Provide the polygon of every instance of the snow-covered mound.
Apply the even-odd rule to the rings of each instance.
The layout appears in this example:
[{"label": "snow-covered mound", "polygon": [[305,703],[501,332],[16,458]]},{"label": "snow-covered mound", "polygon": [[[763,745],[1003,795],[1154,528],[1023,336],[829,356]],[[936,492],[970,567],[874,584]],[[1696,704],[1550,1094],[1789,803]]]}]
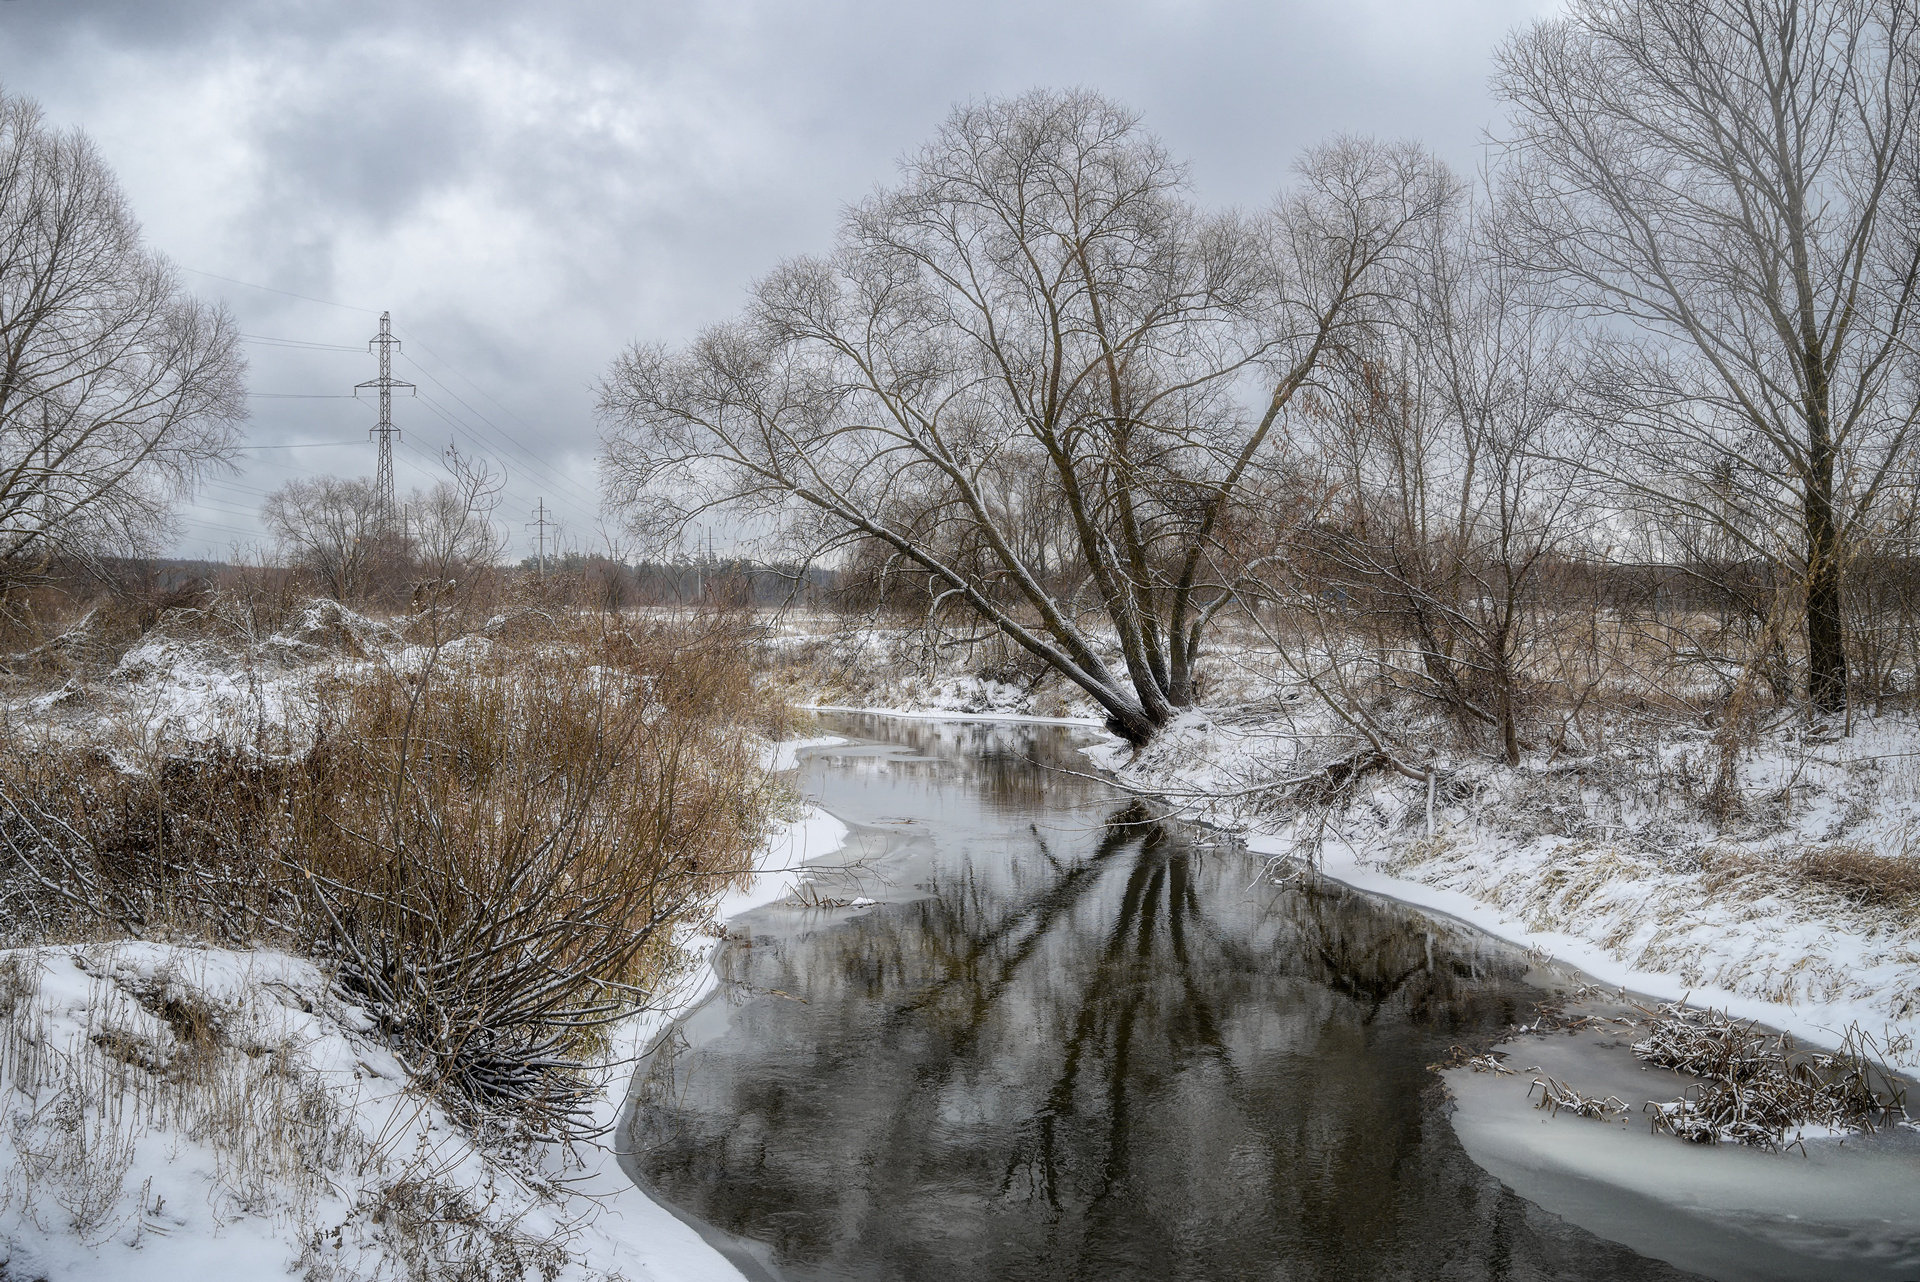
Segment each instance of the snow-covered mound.
[{"label": "snow-covered mound", "polygon": [[[739,1282],[739,1273],[679,1219],[635,1189],[606,1145],[518,1147],[477,1142],[419,1087],[362,1010],[342,999],[315,964],[280,952],[125,941],[0,950],[0,1278],[60,1282],[297,1277],[314,1282],[528,1277],[551,1282]],[[837,850],[848,832],[836,819],[807,806],[774,831],[757,859],[758,877],[717,905],[717,921],[788,893],[807,863]],[[634,1053],[713,983],[706,961],[714,936],[686,928],[681,941],[697,961],[681,991],[612,1032],[596,1120],[613,1123]],[[808,743],[773,745],[788,760]]]},{"label": "snow-covered mound", "polygon": [[0,952],[0,1111],[0,1256],[7,1277],[61,1279],[266,1278],[298,1273],[311,1279],[416,1278],[429,1260],[470,1259],[477,1265],[522,1261],[533,1275],[567,1266],[546,1180],[533,1162],[521,1170],[476,1148],[408,1079],[403,1065],[374,1037],[366,1015],[337,998],[315,965],[283,954],[127,942]]}]

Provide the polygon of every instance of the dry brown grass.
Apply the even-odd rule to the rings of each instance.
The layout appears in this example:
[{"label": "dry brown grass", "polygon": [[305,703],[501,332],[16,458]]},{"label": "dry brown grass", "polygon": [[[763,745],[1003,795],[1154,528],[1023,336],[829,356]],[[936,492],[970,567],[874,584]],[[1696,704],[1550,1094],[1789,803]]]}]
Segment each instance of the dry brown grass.
[{"label": "dry brown grass", "polygon": [[1831,890],[1865,908],[1920,909],[1920,858],[1885,855],[1854,846],[1808,848],[1797,859],[1797,872],[1805,880]]},{"label": "dry brown grass", "polygon": [[16,938],[189,933],[235,943],[269,940],[326,958],[448,1102],[534,1135],[567,1134],[576,1124],[586,1088],[579,1066],[595,1052],[600,1030],[658,993],[678,966],[672,927],[698,918],[746,873],[777,797],[760,768],[754,731],[779,732],[783,716],[754,687],[747,621],[724,616],[656,623],[534,609],[516,616],[509,641],[471,637],[346,666],[321,687],[320,730],[313,750],[290,760],[211,748],[130,773],[100,752],[0,747],[0,883]]},{"label": "dry brown grass", "polygon": [[1909,855],[1888,855],[1850,844],[1808,845],[1794,852],[1758,853],[1736,850],[1712,850],[1702,853],[1702,887],[1710,896],[1725,897],[1757,892],[1793,895],[1805,892],[1839,899],[1866,913],[1891,913],[1907,919],[1920,908],[1920,859]]},{"label": "dry brown grass", "polygon": [[595,1030],[644,1002],[672,968],[671,927],[693,917],[747,872],[771,797],[755,782],[757,754],[738,724],[752,700],[749,674],[712,650],[690,651],[676,635],[627,629],[580,643],[487,648],[352,686],[307,767],[314,775],[291,809],[295,875],[320,916],[320,946],[340,960],[349,987],[468,1101],[507,1108],[556,1132],[580,1102],[569,1065],[590,1047]]}]

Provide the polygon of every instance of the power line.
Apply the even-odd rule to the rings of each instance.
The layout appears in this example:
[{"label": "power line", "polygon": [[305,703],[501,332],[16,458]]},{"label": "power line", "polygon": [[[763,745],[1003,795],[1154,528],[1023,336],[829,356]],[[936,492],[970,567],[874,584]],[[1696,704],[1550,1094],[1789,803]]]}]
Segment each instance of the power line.
[{"label": "power line", "polygon": [[[432,412],[482,454],[501,448],[559,488],[570,505],[578,505],[582,518],[590,521],[598,513],[599,497],[591,485],[582,483],[555,467],[506,428],[497,423],[409,353],[402,350],[402,356],[481,425],[477,426],[429,396],[419,396]],[[445,367],[447,373],[467,383],[478,394],[531,431],[540,431],[482,384],[415,337],[404,337]],[[189,267],[195,274],[323,305],[372,314],[372,310]],[[241,336],[249,341],[296,350],[359,352],[358,348],[316,340],[250,333]],[[262,399],[350,399],[343,394],[248,393]],[[287,446],[247,446],[242,449],[329,448],[336,443],[305,442]],[[387,418],[386,425],[395,436],[400,433]],[[396,379],[391,386],[413,386]],[[372,431],[386,439],[378,426]],[[390,313],[385,328],[391,333]],[[511,472],[503,479],[512,484]]]},{"label": "power line", "polygon": [[490,393],[479,383],[418,339],[415,345],[432,358],[446,366],[449,372],[463,379],[481,395],[507,414],[520,421],[521,425],[531,431],[539,431],[537,427]]},{"label": "power line", "polygon": [[270,292],[327,306],[373,314],[373,309],[357,307],[297,293],[275,287],[268,286],[194,268],[176,263],[181,269],[194,274],[224,281],[263,291]]},{"label": "power line", "polygon": [[348,394],[305,394],[249,391],[245,394],[250,397],[272,399],[358,399]]},{"label": "power line", "polygon": [[534,512],[535,520],[527,523],[537,529],[538,545],[536,566],[539,576],[543,578],[546,564],[546,528],[553,523],[548,520],[546,507],[542,495]]},{"label": "power line", "polygon": [[185,518],[191,523],[203,527],[225,531],[233,534],[256,538],[261,537],[261,530],[249,530],[231,526],[217,521],[213,521],[198,517],[189,512],[184,514]]},{"label": "power line", "polygon": [[360,354],[364,351],[362,347],[313,341],[287,339],[269,336],[242,333],[237,336],[243,341],[270,347],[278,347],[296,350],[331,351]]},{"label": "power line", "polygon": [[[496,453],[499,448],[498,438],[491,440],[485,439],[469,424],[454,415],[430,396],[422,395],[419,401],[445,423],[457,437],[464,438],[477,454],[486,455]],[[505,458],[499,460],[509,482],[514,479]],[[549,470],[549,478],[565,485],[566,477]],[[593,504],[586,504],[590,512]]]},{"label": "power line", "polygon": [[202,485],[210,487],[217,487],[231,495],[244,495],[262,499],[271,497],[270,492],[253,487],[242,485],[236,482],[217,479],[207,479],[202,481]]},{"label": "power line", "polygon": [[195,501],[194,508],[198,510],[208,510],[218,512],[224,515],[248,519],[254,519],[259,515],[256,511],[225,506],[219,503],[210,501],[204,497]]},{"label": "power line", "polygon": [[579,485],[544,461],[535,453],[473,406],[412,356],[407,355],[406,359],[418,369],[434,384],[457,402],[481,423],[486,425],[498,441],[515,450],[533,467],[544,473],[557,484],[576,491],[576,497],[590,506],[597,506],[597,502]]},{"label": "power line", "polygon": [[267,444],[234,446],[236,450],[307,449],[314,448],[337,448],[359,444],[355,441],[340,441],[338,442],[306,442],[283,444]]},{"label": "power line", "polygon": [[[598,496],[566,475],[551,467],[509,433],[495,425],[454,390],[408,356],[409,360],[450,396],[497,433],[506,446],[519,452],[529,464],[546,474],[563,487],[574,491],[576,499],[590,511],[598,509]],[[344,310],[375,314],[375,309],[351,305],[178,264],[186,272],[250,288]],[[485,387],[416,337],[411,340],[425,353],[445,366],[448,372],[468,383],[475,391],[530,430],[539,431],[504,402],[487,391]],[[347,346],[260,335],[242,335],[259,341],[324,350],[358,351]],[[323,399],[318,395],[309,397],[292,394],[250,394],[272,398]]]}]

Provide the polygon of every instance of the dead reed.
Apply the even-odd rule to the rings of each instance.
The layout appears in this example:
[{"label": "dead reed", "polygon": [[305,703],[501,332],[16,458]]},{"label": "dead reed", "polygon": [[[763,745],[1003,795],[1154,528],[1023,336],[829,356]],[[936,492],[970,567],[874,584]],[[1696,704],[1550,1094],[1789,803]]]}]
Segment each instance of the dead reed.
[{"label": "dead reed", "polygon": [[1920,859],[1882,854],[1852,846],[1807,849],[1798,859],[1797,872],[1806,880],[1836,892],[1859,906],[1874,908],[1913,909],[1920,906]]},{"label": "dead reed", "polygon": [[1650,1026],[1648,1036],[1632,1045],[1633,1054],[1649,1063],[1703,1078],[1676,1100],[1646,1104],[1654,1127],[1695,1143],[1739,1143],[1776,1150],[1806,1128],[1870,1132],[1890,1120],[1904,1119],[1904,1088],[1876,1063],[1879,1047],[1856,1026],[1848,1030],[1839,1052],[1810,1053],[1797,1050],[1790,1038],[1729,1017],[1726,1013],[1675,1004],[1643,1012]]},{"label": "dead reed", "polygon": [[1625,1114],[1629,1106],[1615,1096],[1597,1097],[1584,1095],[1567,1084],[1549,1075],[1534,1079],[1528,1091],[1530,1098],[1536,1090],[1541,1095],[1535,1107],[1548,1109],[1556,1116],[1563,1110],[1584,1118],[1601,1119]]}]

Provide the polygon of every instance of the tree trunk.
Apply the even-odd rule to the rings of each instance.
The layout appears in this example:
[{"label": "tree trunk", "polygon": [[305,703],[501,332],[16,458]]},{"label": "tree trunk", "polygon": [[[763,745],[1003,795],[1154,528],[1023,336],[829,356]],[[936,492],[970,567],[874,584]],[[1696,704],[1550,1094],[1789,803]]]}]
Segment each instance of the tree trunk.
[{"label": "tree trunk", "polygon": [[[1835,459],[1822,395],[1818,397],[1814,411],[1808,415],[1809,471],[1805,495],[1805,515],[1808,550],[1806,581],[1806,623],[1809,663],[1809,697],[1815,709],[1824,715],[1845,712],[1848,701],[1848,673],[1842,593],[1841,532],[1835,519],[1833,493]],[[1816,384],[1815,393],[1824,393],[1824,385]]]},{"label": "tree trunk", "polygon": [[1809,692],[1812,703],[1819,712],[1830,714],[1844,712],[1848,703],[1848,665],[1842,609],[1842,586],[1836,539],[1829,532],[1827,551],[1818,552],[1808,575],[1806,613],[1810,675]]}]

